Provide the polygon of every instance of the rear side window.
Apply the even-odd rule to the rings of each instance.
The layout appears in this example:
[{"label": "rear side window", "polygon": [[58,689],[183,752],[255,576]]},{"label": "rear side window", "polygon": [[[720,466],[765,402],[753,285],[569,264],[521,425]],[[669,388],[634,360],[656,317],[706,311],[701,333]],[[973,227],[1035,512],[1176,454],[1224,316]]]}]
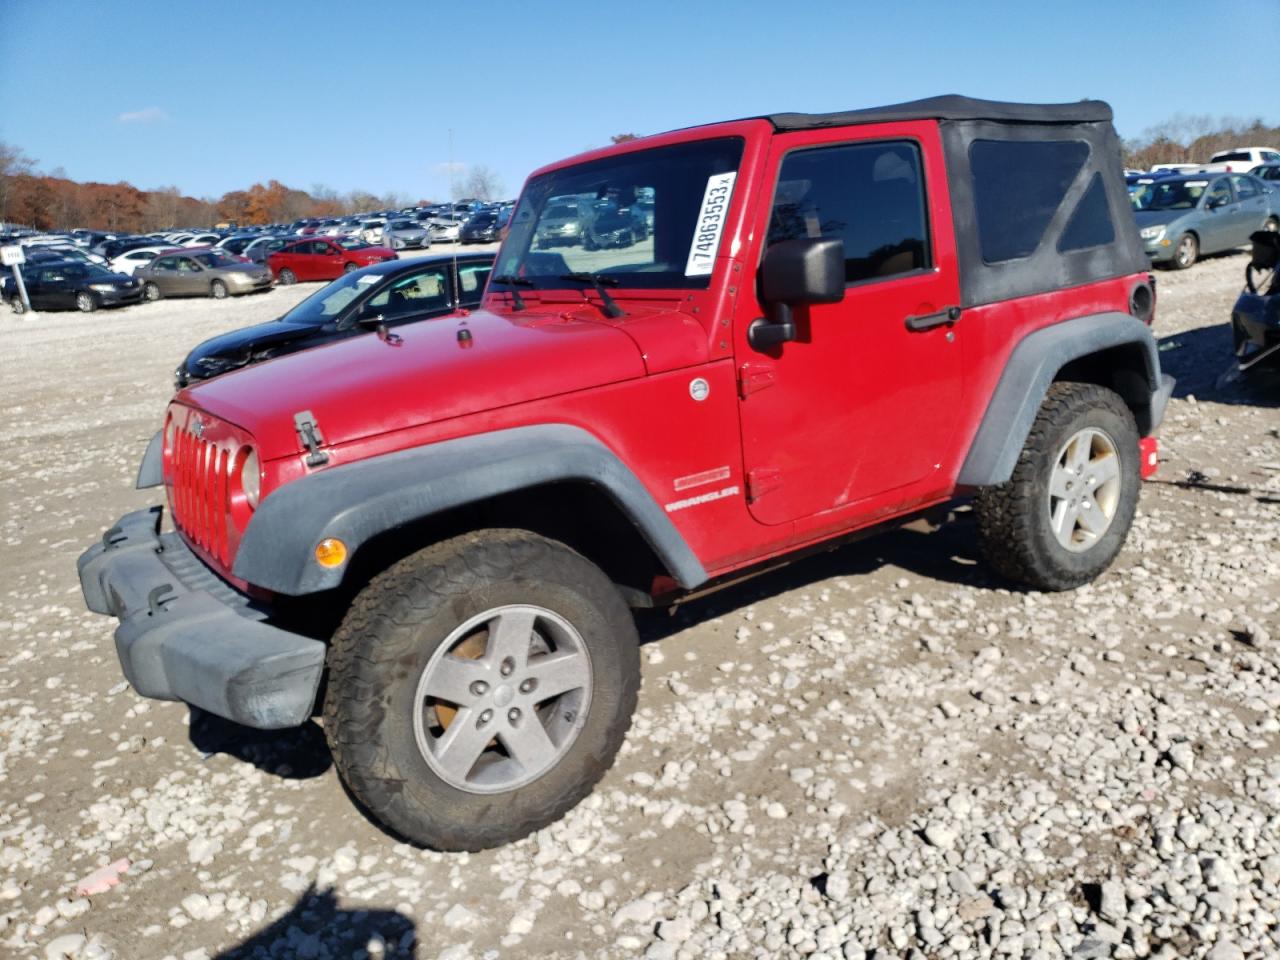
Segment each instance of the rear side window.
[{"label": "rear side window", "polygon": [[[980,249],[984,261],[990,264],[1023,258],[1031,255],[1039,245],[1050,222],[1089,156],[1089,145],[1081,141],[1010,141],[974,140],[969,151]],[[1105,207],[1105,192],[1100,196]]]},{"label": "rear side window", "polygon": [[769,244],[797,238],[840,237],[844,245],[846,284],[881,279],[925,268],[930,262],[922,165],[918,145],[908,141],[887,141],[798,150],[786,156],[781,166],[768,235]]},{"label": "rear side window", "polygon": [[460,295],[459,299],[462,305],[478,305],[491,271],[491,266],[487,264],[460,266],[458,275],[460,287]]},{"label": "rear side window", "polygon": [[1077,205],[1066,225],[1058,242],[1059,253],[1111,244],[1115,238],[1115,232],[1111,217],[1101,173],[1095,173],[1089,186]]}]

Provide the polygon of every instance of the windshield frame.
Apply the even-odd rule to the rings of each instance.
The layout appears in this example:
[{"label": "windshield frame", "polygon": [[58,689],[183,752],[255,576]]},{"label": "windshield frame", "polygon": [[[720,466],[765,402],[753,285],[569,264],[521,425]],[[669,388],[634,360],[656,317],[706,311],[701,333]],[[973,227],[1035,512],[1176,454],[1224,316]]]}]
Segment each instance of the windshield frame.
[{"label": "windshield frame", "polygon": [[[516,275],[530,281],[528,289],[581,291],[582,283],[569,278],[571,274],[596,273],[612,284],[611,291],[703,291],[710,288],[720,261],[736,246],[749,172],[758,158],[746,121],[703,128],[701,136],[666,134],[637,149],[598,151],[567,163],[554,165],[535,172],[527,181],[506,227],[508,233],[497,255],[493,275]],[[667,216],[680,219],[662,239],[663,254],[652,252],[659,243],[652,226],[646,226],[646,234],[627,247],[649,243],[649,261],[627,261],[588,267],[565,262],[568,270],[544,267],[536,272],[527,270],[530,254],[560,253],[554,246],[548,251],[538,249],[538,234],[547,223],[561,220],[548,214],[577,206],[583,221],[595,215],[589,195],[594,193],[596,201],[611,199],[615,189],[636,191],[621,210],[636,210],[644,200],[652,210],[657,189],[669,197],[674,187],[681,193],[667,201]],[[691,274],[686,262],[698,233],[699,219],[705,212],[705,192],[711,179],[733,174],[725,200],[710,270]],[[689,173],[681,178],[668,173],[678,164],[689,164]],[[643,179],[647,164],[657,171],[649,181]],[[660,210],[664,200],[656,198]]]}]

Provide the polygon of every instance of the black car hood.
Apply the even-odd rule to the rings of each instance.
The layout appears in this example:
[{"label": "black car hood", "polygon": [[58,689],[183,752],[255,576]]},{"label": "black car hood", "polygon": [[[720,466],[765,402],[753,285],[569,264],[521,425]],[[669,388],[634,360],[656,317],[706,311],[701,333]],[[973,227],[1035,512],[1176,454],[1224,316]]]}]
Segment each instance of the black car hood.
[{"label": "black car hood", "polygon": [[258,356],[265,351],[272,357],[278,352],[289,352],[282,348],[320,333],[326,328],[313,324],[274,320],[235,330],[201,342],[188,354],[179,372],[179,379],[201,380],[267,357]]}]

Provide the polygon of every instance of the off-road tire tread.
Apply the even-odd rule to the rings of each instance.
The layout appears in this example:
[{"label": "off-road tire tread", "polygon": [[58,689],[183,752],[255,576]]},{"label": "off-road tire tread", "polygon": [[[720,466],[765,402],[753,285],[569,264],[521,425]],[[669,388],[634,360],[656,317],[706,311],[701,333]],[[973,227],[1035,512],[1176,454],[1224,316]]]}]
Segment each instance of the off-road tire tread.
[{"label": "off-road tire tread", "polygon": [[[1047,480],[1041,472],[1044,459],[1054,456],[1063,440],[1059,426],[1088,408],[1103,407],[1132,422],[1132,413],[1115,391],[1093,384],[1061,381],[1051,385],[1033,423],[1011,477],[1006,483],[981,489],[974,501],[980,547],[988,564],[1004,577],[1039,590],[1062,591],[1076,588],[1094,579],[1109,567],[1114,558],[1114,553],[1088,573],[1065,571],[1039,548],[1031,526],[1041,521],[1042,498]],[[1117,516],[1116,521],[1127,525],[1132,520]],[[1122,445],[1126,438],[1120,437],[1115,440]]]},{"label": "off-road tire tread", "polygon": [[[561,818],[587,795],[610,768],[630,726],[640,686],[638,640],[629,610],[605,575],[570,548],[527,531],[492,529],[469,533],[434,545],[403,559],[374,578],[356,597],[332,640],[328,654],[329,678],[323,711],[324,726],[336,766],[350,794],[378,821],[409,840],[428,833],[427,845],[442,850],[472,852],[504,844]],[[603,749],[591,754],[575,787],[543,806],[523,811],[518,822],[493,829],[459,825],[444,811],[418,800],[380,747],[376,733],[383,709],[382,697],[399,664],[411,660],[415,649],[415,627],[440,603],[462,595],[488,581],[535,573],[551,564],[580,584],[594,574],[597,583],[584,585],[615,626],[620,659],[623,663],[621,699]],[[506,811],[515,808],[503,799]]]}]

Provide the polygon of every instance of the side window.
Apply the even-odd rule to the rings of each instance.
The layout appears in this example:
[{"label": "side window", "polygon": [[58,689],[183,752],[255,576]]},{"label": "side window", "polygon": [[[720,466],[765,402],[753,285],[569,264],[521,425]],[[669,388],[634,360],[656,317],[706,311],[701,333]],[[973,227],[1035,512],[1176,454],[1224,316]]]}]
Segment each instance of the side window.
[{"label": "side window", "polygon": [[459,267],[459,300],[462,305],[467,306],[477,305],[480,301],[492,269],[491,265],[485,264],[477,264]]},{"label": "side window", "polygon": [[162,257],[154,262],[153,266],[155,270],[170,271],[175,269],[177,264],[176,258],[172,257]]},{"label": "side window", "polygon": [[408,314],[415,314],[433,310],[447,308],[450,304],[448,287],[445,270],[441,268],[422,272],[398,279],[370,299],[369,305],[379,309],[387,318]]},{"label": "side window", "polygon": [[187,273],[196,272],[198,268],[192,260],[187,258],[183,258],[178,261],[178,268],[179,272]]},{"label": "side window", "polygon": [[1095,173],[1088,188],[1081,198],[1066,225],[1058,242],[1059,253],[1110,244],[1115,240],[1115,230],[1112,222],[1104,185],[1100,173]]},{"label": "side window", "polygon": [[1237,175],[1230,178],[1240,199],[1252,198],[1259,195],[1260,192],[1254,185],[1251,178],[1246,176]]},{"label": "side window", "polygon": [[1072,183],[1088,159],[1089,145],[1081,141],[1014,141],[974,140],[969,151],[980,250],[984,261],[989,264],[1024,258],[1034,253]]},{"label": "side window", "polygon": [[1206,209],[1215,207],[1230,203],[1232,199],[1231,188],[1227,178],[1221,178],[1213,183],[1207,192],[1207,198],[1205,202]]},{"label": "side window", "polygon": [[844,244],[846,284],[881,279],[925,268],[930,264],[922,165],[918,145],[907,140],[801,149],[787,155],[781,165],[768,234],[768,244],[805,237],[838,237]]},{"label": "side window", "polygon": [[1280,161],[1280,153],[1273,151],[1262,151],[1262,161],[1267,163]]}]

